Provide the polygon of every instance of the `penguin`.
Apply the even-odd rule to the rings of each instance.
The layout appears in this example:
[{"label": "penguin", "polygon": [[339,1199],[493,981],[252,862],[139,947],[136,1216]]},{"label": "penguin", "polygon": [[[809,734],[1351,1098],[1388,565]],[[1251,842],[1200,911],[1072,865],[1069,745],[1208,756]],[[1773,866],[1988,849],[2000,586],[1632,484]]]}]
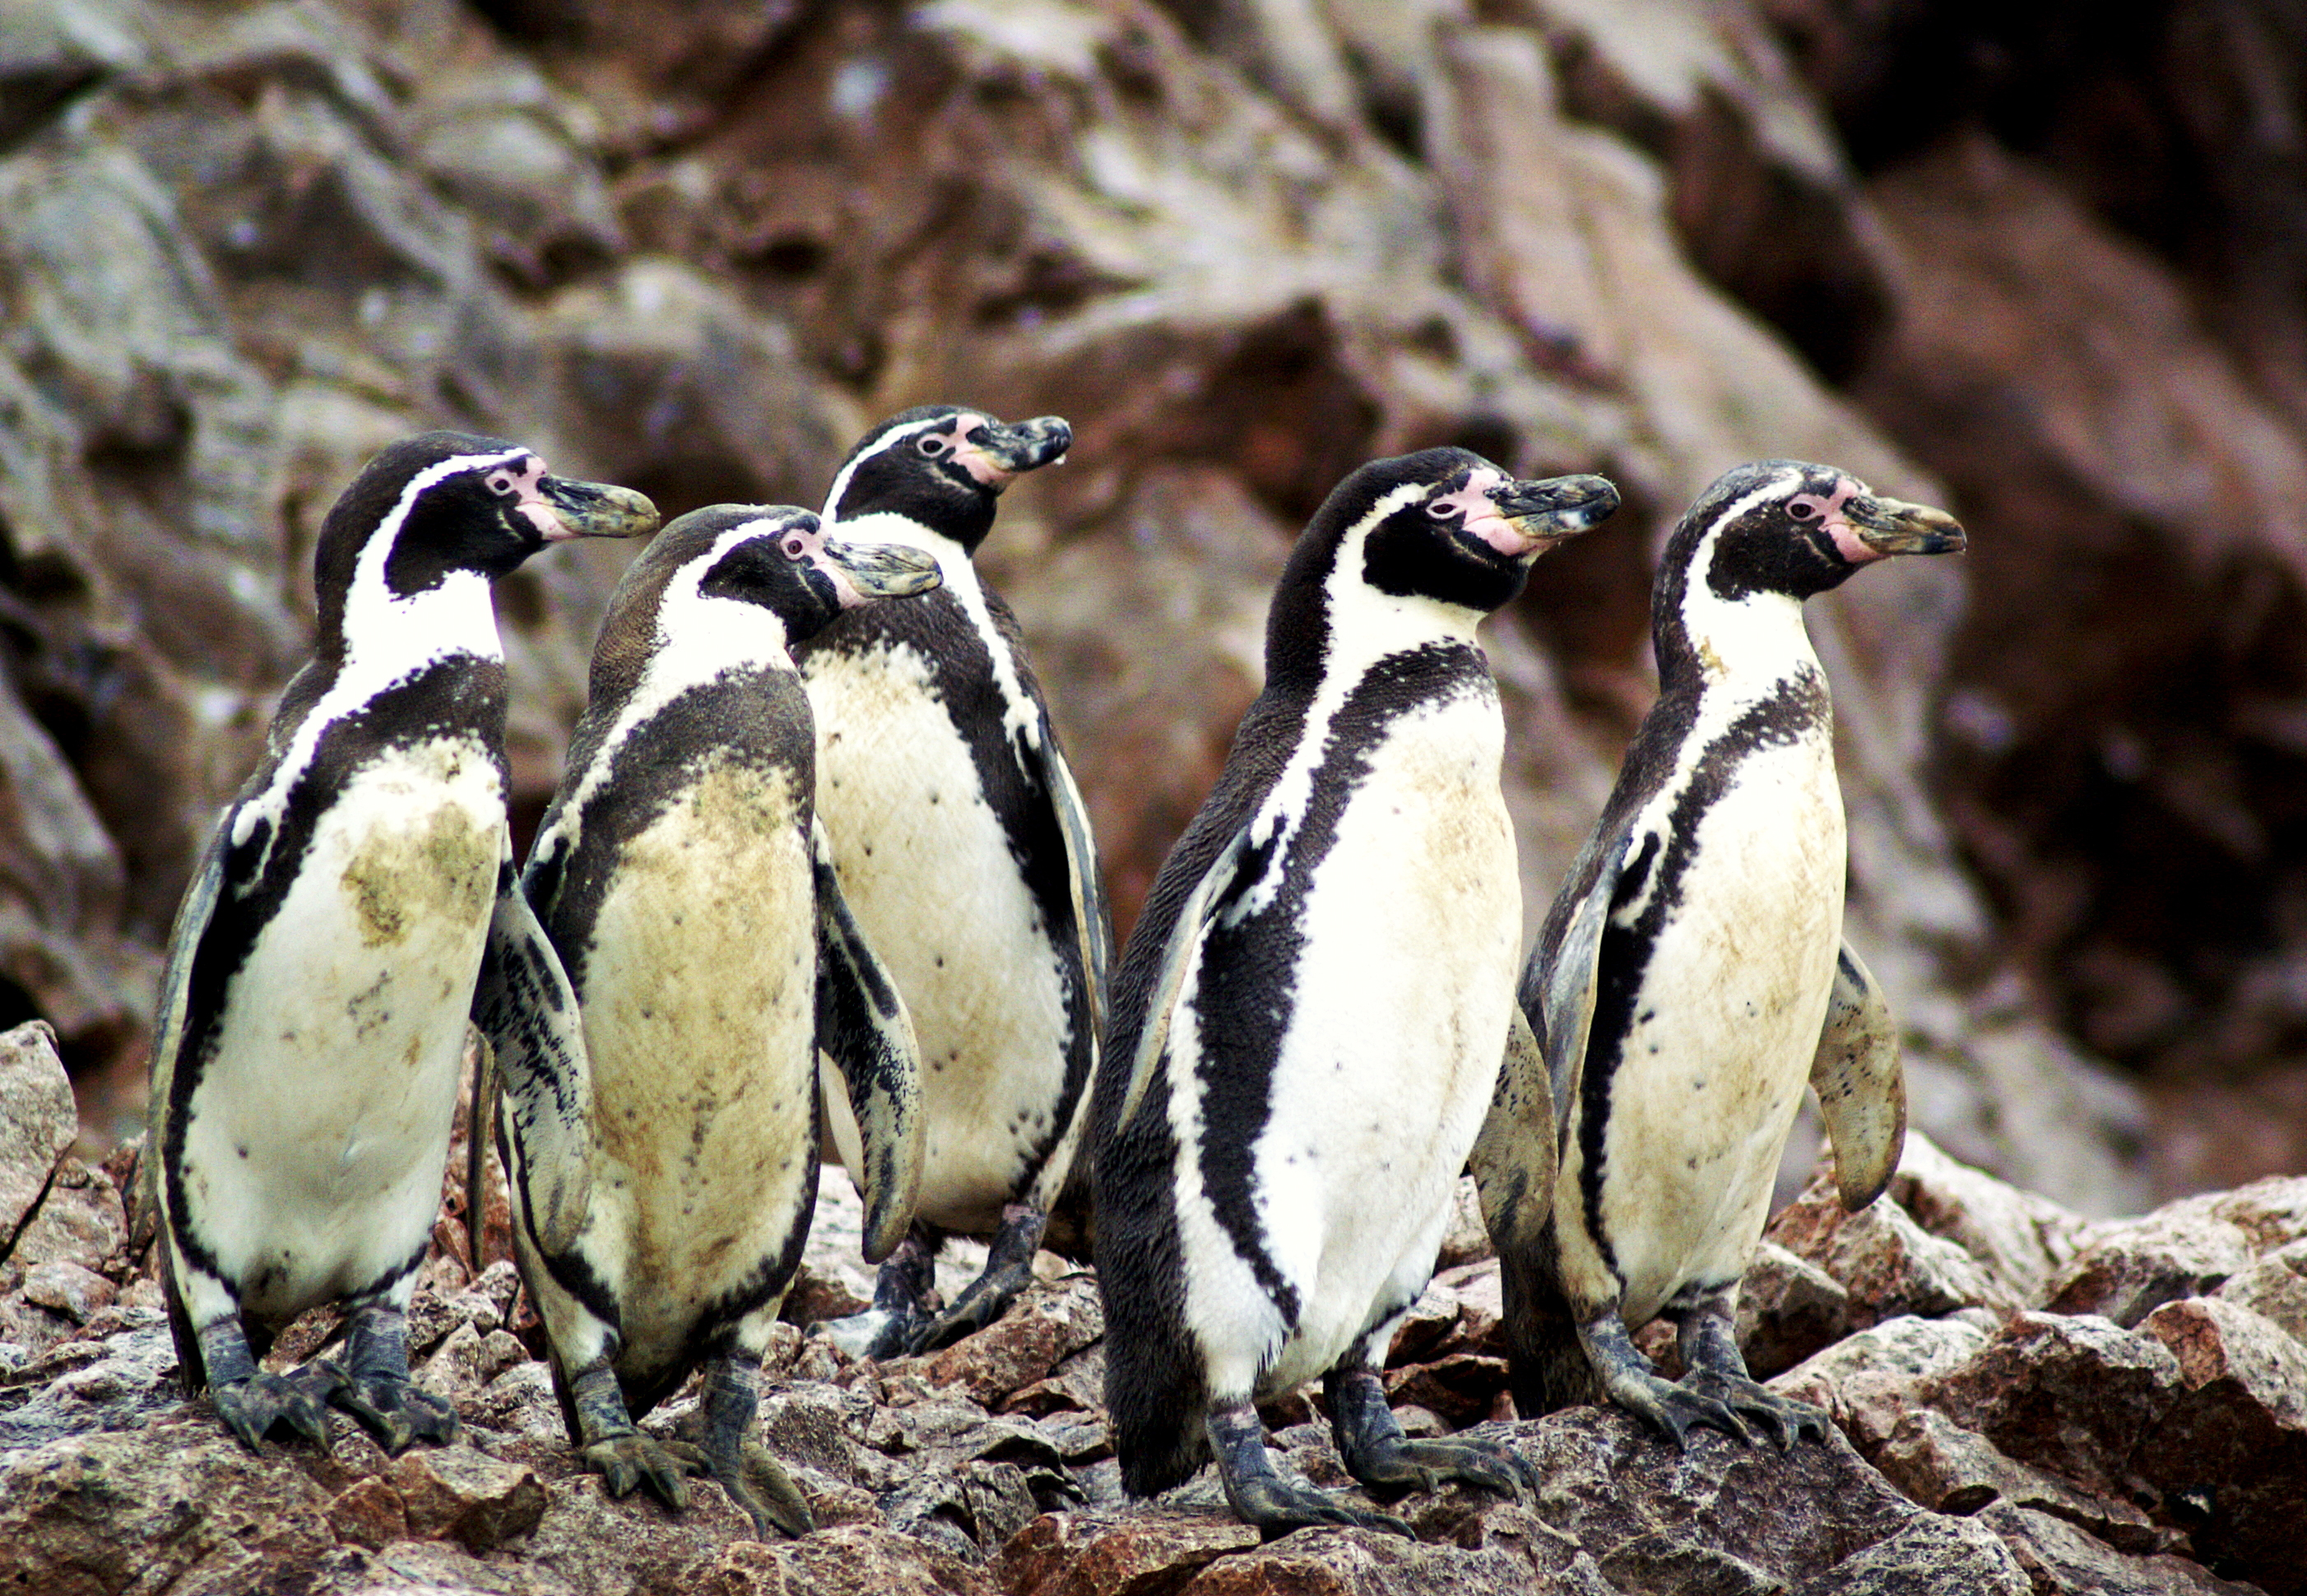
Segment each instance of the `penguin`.
[{"label": "penguin", "polygon": [[[405,1317],[437,1211],[472,996],[493,913],[492,880],[510,852],[506,808],[506,674],[490,586],[547,544],[582,536],[627,536],[655,527],[656,510],[633,491],[555,477],[528,448],[500,439],[433,431],[394,443],[368,462],[324,518],[314,557],[319,612],[314,656],[288,683],[256,770],[220,817],[176,919],[161,989],[149,1096],[163,1289],[187,1390],[210,1389],[227,1427],[252,1449],[278,1425],[327,1447],[326,1407],[346,1410],[390,1452],[455,1436],[454,1408],[409,1382]],[[257,1366],[280,1328],[301,1312],[332,1301],[345,1306],[345,1356],[318,1359],[284,1377]]]},{"label": "penguin", "polygon": [[[1832,467],[1767,459],[1726,472],[1684,514],[1662,554],[1651,603],[1659,695],[1636,733],[1603,814],[1557,897],[1524,970],[1517,997],[1544,1057],[1558,1136],[1557,1186],[1547,1217],[1495,1223],[1515,1403],[1525,1417],[1605,1395],[1685,1446],[1694,1425],[1786,1446],[1826,1429],[1822,1412],[1770,1392],[1750,1378],[1733,1333],[1738,1285],[1766,1219],[1775,1176],[1806,1078],[1818,1089],[1847,1207],[1871,1203],[1898,1166],[1906,1118],[1895,1024],[1881,991],[1840,933],[1847,857],[1827,682],[1804,627],[1803,603],[1884,557],[1960,551],[1964,530],[1944,512],[1886,498]],[[1673,1384],[1656,1374],[1627,1333],[1661,1313],[1677,1323],[1685,1377]]]},{"label": "penguin", "polygon": [[[915,547],[936,557],[945,583],[919,602],[848,612],[796,649],[819,727],[819,811],[833,839],[842,886],[863,931],[907,999],[922,1050],[929,1146],[917,1227],[879,1274],[872,1309],[829,1327],[836,1342],[877,1358],[933,1350],[996,1320],[1024,1289],[1052,1205],[1070,1172],[1099,1054],[1111,931],[1089,822],[1008,606],[978,578],[971,559],[992,527],[999,494],[1016,476],[1063,459],[1072,431],[1057,416],[1006,425],[977,410],[939,406],[905,411],[867,433],[836,475],[823,515],[841,536]],[[985,1266],[941,1316],[925,1310],[939,1244],[948,1232],[991,1238]],[[839,1091],[827,1081],[835,1145],[853,1169],[858,1144]]]},{"label": "penguin", "polygon": [[1409,1533],[1402,1522],[1282,1477],[1266,1449],[1254,1404],[1323,1374],[1339,1451],[1355,1480],[1386,1491],[1457,1479],[1516,1495],[1533,1482],[1509,1449],[1467,1440],[1406,1441],[1386,1404],[1378,1372],[1395,1326],[1430,1278],[1452,1199],[1520,1027],[1513,999],[1521,939],[1515,846],[1501,789],[1503,716],[1476,623],[1515,596],[1540,551],[1615,511],[1617,491],[1596,476],[1522,482],[1469,450],[1436,449],[1363,465],[1331,494],[1298,540],[1268,611],[1265,687],[1242,722],[1214,790],[1160,871],[1115,977],[1109,1068],[1094,1097],[1092,1143],[1096,1264],[1107,1324],[1106,1395],[1126,1491],[1144,1497],[1182,1481],[1214,1454],[1227,1499],[1242,1519],[1272,1529],[1334,1522]]},{"label": "penguin", "polygon": [[[788,648],[846,608],[934,588],[938,563],[916,550],[836,543],[807,510],[722,504],[679,517],[629,569],[613,595],[593,657],[587,703],[521,880],[502,894],[474,1011],[502,1083],[496,1126],[513,1202],[516,1260],[545,1326],[550,1369],[572,1446],[617,1497],[642,1484],[673,1509],[684,1506],[683,1473],[709,1472],[767,1532],[806,1533],[810,1514],[785,1472],[750,1435],[760,1363],[808,1235],[822,1148],[816,1058],[822,1046],[845,1071],[862,1137],[867,1256],[886,1257],[909,1223],[922,1164],[917,1054],[904,1004],[849,916],[812,809],[816,743],[809,705]],[[633,1423],[702,1367],[701,1439],[659,1444]]]}]

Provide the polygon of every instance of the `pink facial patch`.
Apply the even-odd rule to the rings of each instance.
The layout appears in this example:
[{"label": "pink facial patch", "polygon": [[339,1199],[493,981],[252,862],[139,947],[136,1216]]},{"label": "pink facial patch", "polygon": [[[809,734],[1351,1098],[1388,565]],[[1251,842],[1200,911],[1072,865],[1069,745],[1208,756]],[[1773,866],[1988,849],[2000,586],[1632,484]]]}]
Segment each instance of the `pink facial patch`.
[{"label": "pink facial patch", "polygon": [[1438,495],[1428,500],[1428,514],[1439,519],[1454,511],[1462,516],[1465,528],[1502,555],[1517,559],[1540,541],[1523,533],[1514,523],[1498,512],[1492,493],[1511,480],[1504,473],[1490,469],[1475,470],[1464,486],[1452,493]]},{"label": "pink facial patch", "polygon": [[867,598],[855,587],[844,568],[826,554],[827,534],[821,522],[811,528],[790,527],[779,539],[779,547],[788,559],[810,564],[833,582],[839,607],[845,610],[867,603]]},{"label": "pink facial patch", "polygon": [[986,425],[985,417],[965,415],[956,417],[951,436],[952,457],[981,485],[999,492],[1014,480],[1017,474],[999,466],[977,446],[968,442],[969,433]]},{"label": "pink facial patch", "polygon": [[1824,498],[1810,493],[1793,495],[1788,502],[1789,513],[1798,520],[1815,520],[1829,534],[1840,553],[1851,564],[1861,564],[1883,557],[1881,552],[1867,545],[1844,513],[1844,504],[1861,492],[1859,485],[1848,477],[1840,478],[1832,496]]},{"label": "pink facial patch", "polygon": [[515,512],[527,519],[547,542],[568,541],[581,535],[566,526],[555,506],[542,494],[540,484],[547,474],[547,464],[534,454],[525,456],[526,466],[517,471],[511,465],[502,466],[491,473],[486,482],[493,492],[513,497]]}]

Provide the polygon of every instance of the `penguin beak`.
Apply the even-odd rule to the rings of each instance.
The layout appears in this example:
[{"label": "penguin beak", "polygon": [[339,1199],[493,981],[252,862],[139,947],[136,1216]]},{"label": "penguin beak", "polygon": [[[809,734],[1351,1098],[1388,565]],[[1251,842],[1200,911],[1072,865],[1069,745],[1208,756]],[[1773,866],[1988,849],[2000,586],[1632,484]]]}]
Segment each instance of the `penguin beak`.
[{"label": "penguin beak", "polygon": [[1966,550],[1968,535],[1952,517],[1937,509],[1863,493],[1843,507],[1843,519],[1872,557],[1879,558],[1902,554],[1933,554]]},{"label": "penguin beak", "polygon": [[536,485],[546,515],[534,518],[539,522],[550,519],[554,525],[540,528],[546,542],[560,542],[582,537],[627,537],[654,530],[659,523],[659,513],[648,497],[629,488],[546,475]]},{"label": "penguin beak", "polygon": [[1512,481],[1492,490],[1490,496],[1500,516],[1522,536],[1530,553],[1594,528],[1617,511],[1621,499],[1613,483],[1597,475],[1575,475],[1551,478]]},{"label": "penguin beak", "polygon": [[981,484],[999,492],[1021,474],[1062,461],[1072,445],[1072,433],[1068,422],[1052,415],[1013,424],[989,423],[971,428],[955,451],[955,458]]},{"label": "penguin beak", "polygon": [[827,537],[813,561],[834,582],[845,610],[879,599],[915,596],[942,586],[942,571],[934,554],[905,545],[850,543]]}]

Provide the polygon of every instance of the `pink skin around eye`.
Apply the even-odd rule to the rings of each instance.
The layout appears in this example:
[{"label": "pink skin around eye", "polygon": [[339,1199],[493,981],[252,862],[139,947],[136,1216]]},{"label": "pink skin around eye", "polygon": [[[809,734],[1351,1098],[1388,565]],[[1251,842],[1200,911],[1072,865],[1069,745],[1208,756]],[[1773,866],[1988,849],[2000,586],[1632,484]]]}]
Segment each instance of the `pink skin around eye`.
[{"label": "pink skin around eye", "polygon": [[492,485],[502,476],[511,479],[515,511],[529,521],[546,542],[567,541],[580,535],[565,525],[557,509],[541,493],[541,484],[547,472],[546,462],[535,455],[525,456],[526,464],[519,471],[508,467],[492,474]]},{"label": "pink skin around eye", "polygon": [[1014,480],[1017,473],[1003,469],[993,462],[980,448],[967,441],[970,433],[986,425],[985,417],[963,415],[956,418],[952,433],[952,456],[980,485],[999,492]]},{"label": "pink skin around eye", "polygon": [[1491,469],[1476,470],[1464,486],[1452,493],[1437,496],[1427,502],[1429,515],[1442,510],[1454,510],[1462,515],[1467,529],[1502,555],[1516,559],[1540,541],[1527,535],[1497,511],[1492,492],[1510,480],[1504,473]]},{"label": "pink skin around eye", "polygon": [[1867,546],[1843,512],[1844,504],[1861,491],[1857,484],[1846,477],[1839,479],[1832,496],[1824,498],[1810,493],[1793,495],[1788,502],[1790,512],[1807,509],[1809,515],[1796,514],[1798,520],[1814,520],[1826,530],[1839,552],[1850,564],[1865,563],[1883,557],[1880,552]]},{"label": "pink skin around eye", "polygon": [[845,610],[867,602],[866,597],[854,586],[845,569],[828,558],[825,553],[826,533],[821,524],[812,531],[795,528],[787,530],[779,540],[780,550],[790,559],[807,562],[833,582],[839,607]]}]

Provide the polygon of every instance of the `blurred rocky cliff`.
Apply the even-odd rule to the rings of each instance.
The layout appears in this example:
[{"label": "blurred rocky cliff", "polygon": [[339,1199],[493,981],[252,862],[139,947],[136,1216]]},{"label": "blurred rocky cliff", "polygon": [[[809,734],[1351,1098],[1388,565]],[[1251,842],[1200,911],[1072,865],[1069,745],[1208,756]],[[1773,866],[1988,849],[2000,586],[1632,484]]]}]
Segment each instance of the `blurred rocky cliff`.
[{"label": "blurred rocky cliff", "polygon": [[[895,408],[939,399],[1074,422],[1073,459],[1015,493],[985,559],[1025,619],[1092,806],[1123,927],[1255,692],[1263,596],[1301,518],[1362,459],[1442,442],[1472,445],[1520,472],[1605,471],[1630,509],[1548,562],[1489,637],[1514,725],[1509,777],[1535,912],[1591,819],[1648,692],[1648,562],[1681,506],[1725,466],[1767,454],[1829,459],[1901,496],[1948,503],[1973,530],[1970,560],[1871,572],[1813,613],[1838,701],[1852,833],[1852,935],[1901,1006],[1917,1122],[1954,1153],[2093,1214],[2141,1210],[2154,1196],[2307,1163],[2307,186],[2301,184],[2307,7],[2282,4],[1936,6],[1898,0],[940,0],[906,5],[771,0],[7,1],[0,9],[0,1025],[44,1017],[61,1036],[96,1149],[134,1127],[158,953],[205,827],[243,773],[310,627],[310,542],[330,499],[380,443],[439,424],[517,436],[567,471],[639,486],[668,514],[721,499],[814,503],[854,433]],[[525,819],[550,791],[601,602],[629,550],[555,549],[501,588],[516,692],[511,755]]]}]

